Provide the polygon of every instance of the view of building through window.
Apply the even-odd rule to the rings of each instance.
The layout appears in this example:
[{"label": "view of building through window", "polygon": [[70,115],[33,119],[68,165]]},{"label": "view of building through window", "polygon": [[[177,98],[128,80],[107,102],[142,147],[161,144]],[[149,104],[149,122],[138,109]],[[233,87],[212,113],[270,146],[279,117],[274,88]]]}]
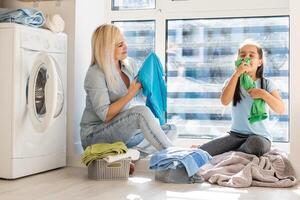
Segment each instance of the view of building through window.
[{"label": "view of building through window", "polygon": [[112,10],[122,10],[139,9],[151,9],[155,8],[155,0],[113,0],[112,3]]},{"label": "view of building through window", "polygon": [[121,28],[123,31],[127,42],[128,48],[128,56],[132,58],[134,58],[137,63],[137,64],[141,65],[144,60],[149,53],[149,52],[154,51],[155,47],[155,22],[153,21],[127,21],[122,22],[114,22],[114,24]]}]

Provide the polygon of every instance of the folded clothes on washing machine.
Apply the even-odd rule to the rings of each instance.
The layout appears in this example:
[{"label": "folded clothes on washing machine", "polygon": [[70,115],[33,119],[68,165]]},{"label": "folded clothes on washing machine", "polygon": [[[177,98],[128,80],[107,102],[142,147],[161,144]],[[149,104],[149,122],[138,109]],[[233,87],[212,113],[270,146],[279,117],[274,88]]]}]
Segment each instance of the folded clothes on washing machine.
[{"label": "folded clothes on washing machine", "polygon": [[42,12],[31,8],[12,9],[8,9],[0,8],[0,22],[10,22],[22,24],[31,26],[36,27],[41,27],[45,22],[45,18]]}]

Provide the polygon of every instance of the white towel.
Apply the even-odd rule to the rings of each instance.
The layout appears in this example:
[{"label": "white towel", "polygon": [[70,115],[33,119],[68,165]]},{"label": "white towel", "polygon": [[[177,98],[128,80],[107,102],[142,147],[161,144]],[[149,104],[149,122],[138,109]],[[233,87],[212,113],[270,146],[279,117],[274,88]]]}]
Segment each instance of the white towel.
[{"label": "white towel", "polygon": [[131,158],[131,160],[138,160],[139,158],[140,152],[138,150],[134,149],[128,149],[128,150],[125,154],[121,154],[108,156],[104,158],[103,158],[106,162],[110,163],[123,159],[127,158]]},{"label": "white towel", "polygon": [[47,14],[46,17],[46,21],[44,27],[52,31],[52,32],[59,33],[64,31],[65,23],[61,16],[58,14],[52,14],[54,15]]}]

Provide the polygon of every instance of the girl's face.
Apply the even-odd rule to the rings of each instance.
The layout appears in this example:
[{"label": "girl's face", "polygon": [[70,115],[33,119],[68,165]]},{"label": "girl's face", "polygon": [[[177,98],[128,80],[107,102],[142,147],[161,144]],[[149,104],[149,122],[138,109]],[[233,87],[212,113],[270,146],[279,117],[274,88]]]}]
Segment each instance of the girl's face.
[{"label": "girl's face", "polygon": [[121,35],[120,38],[119,42],[115,45],[114,58],[116,60],[123,60],[127,58],[127,44],[125,40],[123,35]]},{"label": "girl's face", "polygon": [[241,48],[240,49],[238,57],[241,58],[247,58],[247,57],[251,58],[250,67],[249,65],[250,71],[248,72],[256,72],[257,68],[262,65],[262,58],[261,60],[259,53],[258,55],[257,47],[254,45],[246,45]]}]

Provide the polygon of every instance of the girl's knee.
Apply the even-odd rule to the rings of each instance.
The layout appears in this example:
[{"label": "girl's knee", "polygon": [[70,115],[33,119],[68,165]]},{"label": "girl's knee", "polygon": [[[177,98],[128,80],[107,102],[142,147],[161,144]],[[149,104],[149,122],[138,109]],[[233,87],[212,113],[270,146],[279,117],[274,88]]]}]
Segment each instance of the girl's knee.
[{"label": "girl's knee", "polygon": [[245,148],[247,152],[245,153],[253,154],[257,156],[261,156],[269,151],[270,149],[271,144],[269,140],[260,136],[251,136],[247,139],[246,144],[246,148]]}]

